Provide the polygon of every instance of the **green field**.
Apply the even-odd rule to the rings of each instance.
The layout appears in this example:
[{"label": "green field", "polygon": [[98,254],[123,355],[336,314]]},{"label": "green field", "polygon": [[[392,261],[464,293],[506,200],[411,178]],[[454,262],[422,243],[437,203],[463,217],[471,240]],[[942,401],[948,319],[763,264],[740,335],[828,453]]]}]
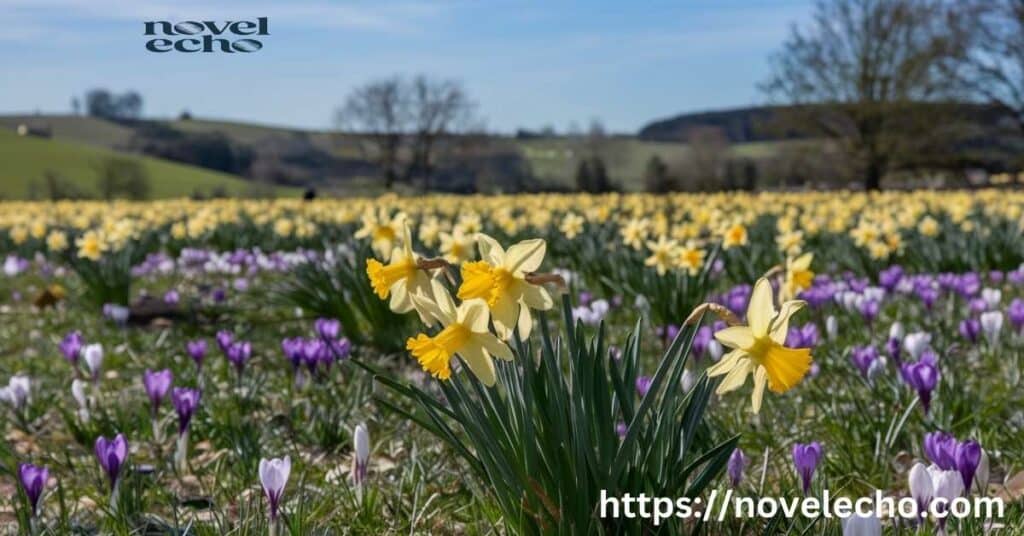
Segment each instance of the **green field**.
[{"label": "green field", "polygon": [[[7,199],[23,199],[29,195],[31,182],[41,180],[45,172],[52,171],[85,191],[95,193],[97,180],[96,165],[110,157],[125,158],[139,162],[148,174],[152,185],[151,197],[158,198],[183,197],[198,191],[207,193],[220,186],[235,195],[244,195],[250,192],[252,183],[235,176],[153,158],[120,153],[99,147],[62,140],[21,137],[9,130],[1,129],[0,137],[0,196]],[[278,188],[279,193],[283,195],[295,193],[294,189]]]}]

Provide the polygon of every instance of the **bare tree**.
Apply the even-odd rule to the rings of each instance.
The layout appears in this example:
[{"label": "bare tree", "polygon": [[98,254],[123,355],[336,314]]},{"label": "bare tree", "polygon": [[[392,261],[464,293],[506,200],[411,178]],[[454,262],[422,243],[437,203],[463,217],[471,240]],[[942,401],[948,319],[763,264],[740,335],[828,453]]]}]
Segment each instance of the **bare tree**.
[{"label": "bare tree", "polygon": [[976,97],[995,105],[1012,116],[1019,134],[1024,134],[1024,0],[973,0],[962,3],[956,17],[950,19],[950,32],[956,34],[969,44],[958,49],[943,62],[944,71],[971,97]]},{"label": "bare tree", "polygon": [[434,80],[422,74],[410,80],[397,76],[369,83],[356,89],[348,96],[344,105],[336,114],[336,124],[339,129],[356,132],[364,136],[372,146],[364,152],[380,169],[388,189],[398,180],[411,181],[418,177],[422,179],[424,188],[428,189],[437,163],[439,148],[449,135],[474,127],[473,118],[474,105],[459,82],[451,80]]},{"label": "bare tree", "polygon": [[416,173],[422,178],[424,189],[430,189],[430,182],[436,163],[434,154],[436,146],[444,137],[464,129],[469,129],[473,118],[474,105],[459,82],[452,80],[432,80],[423,75],[418,75],[412,80],[407,89],[410,109],[412,113],[413,139],[412,158],[406,169],[406,179],[411,180]]},{"label": "bare tree", "polygon": [[883,177],[890,172],[919,163],[921,152],[942,143],[939,135],[948,133],[933,126],[941,122],[936,115],[952,108],[940,105],[948,95],[949,83],[939,67],[939,60],[953,53],[961,45],[956,34],[947,31],[948,6],[939,0],[818,0],[812,22],[806,29],[794,28],[782,49],[773,59],[773,74],[761,88],[773,99],[792,105],[778,119],[788,131],[834,140],[857,166],[865,187],[872,190],[879,189]]},{"label": "bare tree", "polygon": [[400,173],[400,155],[403,139],[411,123],[411,116],[402,81],[398,76],[371,82],[357,88],[348,96],[344,104],[336,113],[335,121],[339,129],[359,132],[373,145],[368,149],[360,144],[369,160],[373,161],[382,172],[386,188],[391,189]]}]

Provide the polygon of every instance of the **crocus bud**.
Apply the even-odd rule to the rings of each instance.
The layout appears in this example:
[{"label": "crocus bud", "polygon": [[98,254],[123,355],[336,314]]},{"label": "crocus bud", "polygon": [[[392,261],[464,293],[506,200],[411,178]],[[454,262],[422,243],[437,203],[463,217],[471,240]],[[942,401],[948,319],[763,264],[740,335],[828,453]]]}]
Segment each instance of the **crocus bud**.
[{"label": "crocus bud", "polygon": [[994,346],[997,341],[1003,325],[1003,314],[999,311],[991,311],[980,314],[980,324],[983,332],[989,344]]},{"label": "crocus bud", "polygon": [[341,326],[340,321],[334,319],[322,318],[318,318],[314,324],[317,335],[324,340],[333,340],[338,338]]},{"label": "crocus bud", "polygon": [[203,338],[187,342],[187,351],[189,355],[193,360],[197,367],[201,369],[204,360],[207,353],[207,341]]},{"label": "crocus bud", "polygon": [[355,427],[353,434],[353,441],[354,445],[352,477],[353,481],[356,486],[362,486],[366,482],[368,471],[368,467],[370,456],[370,440],[367,428],[363,422]]},{"label": "crocus bud", "polygon": [[816,441],[808,444],[802,444],[798,443],[794,445],[792,453],[794,465],[801,479],[803,493],[806,495],[810,492],[811,483],[814,473],[822,457],[822,447],[820,443]]},{"label": "crocus bud", "polygon": [[889,338],[894,339],[903,340],[905,333],[903,325],[899,321],[891,323],[889,331]]},{"label": "crocus bud", "polygon": [[31,392],[31,381],[28,376],[22,375],[15,375],[10,378],[7,386],[0,389],[0,400],[9,404],[16,410],[20,410],[25,407],[29,400]]},{"label": "crocus bud", "polygon": [[89,371],[91,376],[94,381],[98,380],[102,368],[102,364],[104,356],[103,348],[101,344],[96,343],[85,346],[82,352],[83,358]]},{"label": "crocus bud", "polygon": [[32,511],[32,516],[37,518],[39,511],[39,504],[49,476],[48,468],[27,463],[21,463],[18,469],[19,481],[29,501]]},{"label": "crocus bud", "polygon": [[159,409],[160,404],[167,394],[170,389],[173,379],[173,373],[168,369],[164,369],[156,372],[146,369],[143,375],[143,382],[145,390],[150,401],[152,415],[156,415]]},{"label": "crocus bud", "polygon": [[278,516],[280,503],[282,498],[283,492],[290,474],[291,463],[288,455],[282,459],[278,458],[272,459],[261,459],[259,466],[259,477],[266,497],[267,497],[269,509],[269,516],[272,524],[276,522]]},{"label": "crocus bud", "polygon": [[934,496],[934,488],[931,477],[926,467],[918,461],[911,469],[908,475],[908,483],[910,492],[917,505],[917,516],[920,518],[924,516]]},{"label": "crocus bud", "polygon": [[714,362],[720,360],[723,354],[723,348],[721,344],[716,340],[711,340],[708,344],[707,350],[709,355]]},{"label": "crocus bud", "polygon": [[744,472],[744,470],[749,460],[740,448],[735,448],[730,457],[727,464],[727,472],[729,476],[732,487],[737,488],[741,482]]},{"label": "crocus bud", "polygon": [[973,440],[968,440],[958,444],[954,454],[956,470],[961,474],[964,489],[969,491],[972,487],[977,470],[981,460],[982,450],[980,444]]},{"label": "crocus bud", "polygon": [[95,445],[95,454],[101,467],[109,479],[112,490],[115,489],[119,479],[121,471],[128,454],[128,445],[124,435],[119,433],[111,440],[102,436],[97,438]]},{"label": "crocus bud", "polygon": [[830,341],[834,341],[836,339],[838,332],[838,322],[834,315],[829,315],[826,319],[825,323],[826,331],[827,336]]}]

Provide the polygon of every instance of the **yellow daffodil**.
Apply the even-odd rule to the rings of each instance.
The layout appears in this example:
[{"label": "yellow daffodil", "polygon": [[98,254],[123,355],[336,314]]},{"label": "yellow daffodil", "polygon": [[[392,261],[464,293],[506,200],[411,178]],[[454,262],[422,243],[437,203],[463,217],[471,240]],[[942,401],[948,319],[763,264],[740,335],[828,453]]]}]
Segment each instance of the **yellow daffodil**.
[{"label": "yellow daffodil", "polygon": [[565,215],[559,228],[560,232],[568,239],[573,239],[581,233],[583,229],[585,221],[583,217],[575,213],[570,212]]},{"label": "yellow daffodil", "polygon": [[445,260],[454,264],[458,264],[463,262],[472,258],[474,241],[472,235],[468,235],[459,227],[455,227],[451,233],[443,232],[439,233],[440,241],[440,245],[439,250]]},{"label": "yellow daffodil", "polygon": [[97,262],[102,256],[103,252],[107,249],[107,245],[98,233],[90,230],[85,232],[83,235],[76,239],[76,245],[78,248],[78,256],[92,260]]},{"label": "yellow daffodil", "polygon": [[723,249],[729,249],[735,247],[746,245],[748,242],[748,235],[746,227],[741,223],[737,223],[727,228],[723,237]]},{"label": "yellow daffodil", "polygon": [[411,298],[415,294],[426,294],[432,292],[430,286],[430,276],[418,266],[419,256],[412,250],[410,232],[407,225],[402,225],[403,243],[391,252],[390,262],[386,265],[375,259],[367,259],[366,270],[374,291],[381,300],[390,298],[389,306],[395,313],[404,313],[416,309],[422,319],[426,320],[425,310],[417,307],[417,303]]},{"label": "yellow daffodil", "polygon": [[807,252],[795,258],[791,257],[786,259],[785,274],[783,284],[780,290],[780,299],[785,301],[796,297],[799,292],[810,287],[814,277],[814,272],[810,270],[810,265],[813,260],[813,252]]},{"label": "yellow daffodil", "polygon": [[682,247],[677,250],[676,261],[678,267],[687,271],[690,276],[696,275],[703,267],[706,255],[704,250],[691,242]]},{"label": "yellow daffodil", "polygon": [[646,244],[647,248],[651,251],[651,255],[645,260],[645,265],[654,267],[659,275],[663,275],[676,264],[676,257],[678,246],[675,240],[669,240],[665,235],[659,236],[657,243],[649,240]]},{"label": "yellow daffodil", "polygon": [[732,349],[716,364],[707,369],[708,377],[726,376],[715,392],[723,394],[741,387],[750,373],[754,374],[754,386],[751,399],[753,412],[758,413],[761,407],[765,386],[776,393],[783,393],[800,383],[810,367],[812,359],[809,348],[792,349],[784,346],[790,317],[806,304],[798,300],[784,302],[779,311],[775,310],[771,283],[763,277],[755,284],[747,310],[748,326],[734,326],[725,328],[715,333],[715,338],[725,346]]},{"label": "yellow daffodil", "polygon": [[394,249],[394,245],[406,221],[405,213],[399,212],[392,217],[388,216],[388,209],[383,206],[377,211],[367,211],[362,218],[362,226],[353,236],[358,239],[369,238],[373,249],[376,255],[388,262],[388,256]]},{"label": "yellow daffodil", "polygon": [[449,379],[451,374],[450,361],[455,354],[461,356],[474,375],[485,385],[492,386],[496,382],[495,370],[492,356],[505,360],[514,358],[509,347],[489,331],[489,312],[486,302],[481,299],[469,299],[456,306],[446,289],[436,280],[431,284],[433,299],[420,294],[413,298],[443,329],[433,337],[422,333],[407,340],[406,347],[426,371],[435,377],[444,380]]},{"label": "yellow daffodil", "polygon": [[521,338],[528,338],[532,326],[532,319],[529,309],[546,310],[553,306],[553,300],[545,288],[528,282],[525,277],[539,268],[546,253],[546,241],[539,239],[526,240],[511,246],[507,252],[492,237],[478,233],[477,240],[482,260],[463,264],[461,269],[462,283],[458,291],[458,296],[460,300],[483,299],[489,307],[496,332],[502,339],[508,340],[517,326]]}]

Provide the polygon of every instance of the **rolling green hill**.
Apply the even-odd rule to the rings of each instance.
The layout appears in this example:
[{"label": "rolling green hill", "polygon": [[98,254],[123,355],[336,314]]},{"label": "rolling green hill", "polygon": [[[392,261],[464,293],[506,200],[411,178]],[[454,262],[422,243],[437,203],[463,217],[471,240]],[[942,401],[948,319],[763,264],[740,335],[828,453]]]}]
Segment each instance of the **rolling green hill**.
[{"label": "rolling green hill", "polygon": [[[252,183],[238,177],[158,159],[120,153],[99,147],[57,139],[47,139],[19,136],[8,129],[0,129],[0,196],[6,199],[23,199],[29,196],[31,181],[39,181],[47,171],[52,171],[85,191],[95,193],[97,177],[95,166],[106,158],[115,157],[130,159],[139,162],[150,178],[153,198],[183,197],[198,191],[207,193],[220,186],[232,195],[245,195],[251,191]],[[88,130],[81,129],[89,123],[74,122],[77,128],[66,130],[68,139],[77,136],[88,136]],[[297,194],[297,189],[277,188],[279,195]],[[54,126],[54,134],[61,132],[60,127]],[[107,134],[116,135],[114,131],[106,130]],[[99,121],[107,126],[111,123]]]}]

